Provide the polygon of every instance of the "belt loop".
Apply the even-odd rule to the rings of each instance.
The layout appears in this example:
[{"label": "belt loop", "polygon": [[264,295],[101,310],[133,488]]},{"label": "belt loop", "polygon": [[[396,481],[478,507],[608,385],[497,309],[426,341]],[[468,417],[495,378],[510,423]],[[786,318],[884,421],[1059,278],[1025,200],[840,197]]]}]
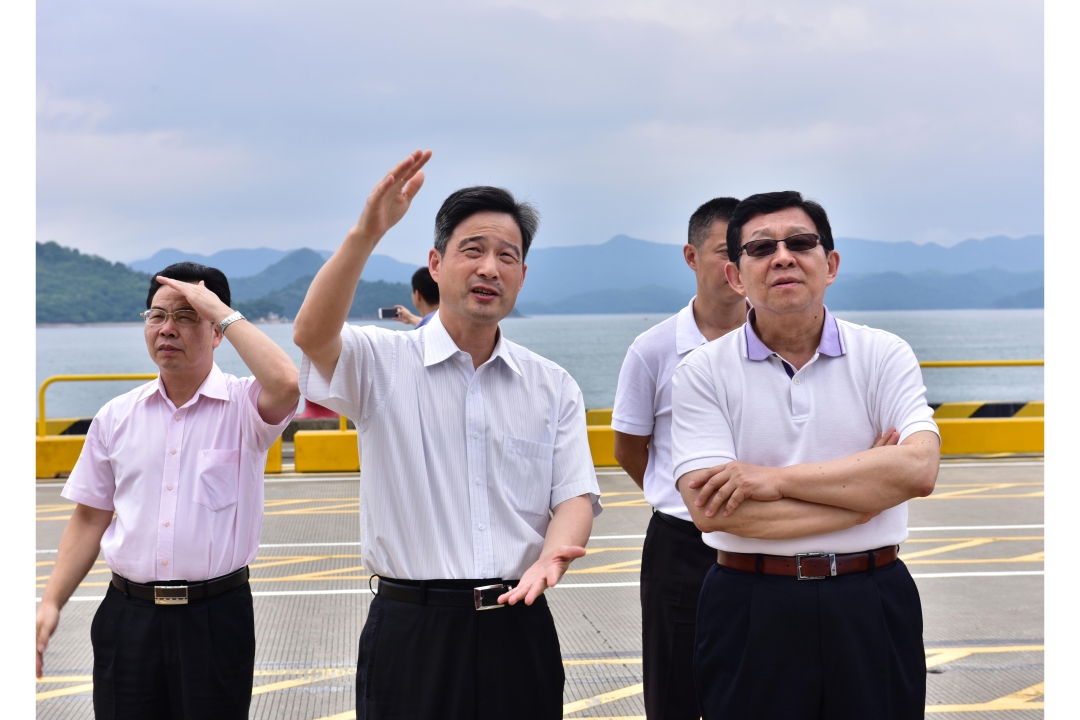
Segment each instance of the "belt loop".
[{"label": "belt loop", "polygon": [[381,580],[380,576],[374,573],[368,577],[368,588],[370,592],[371,592],[373,596],[378,597],[378,592],[371,587],[371,583],[372,579],[378,578]]},{"label": "belt loop", "polygon": [[126,577],[121,576],[124,582],[124,594],[130,598],[130,589],[128,581]]},{"label": "belt loop", "polygon": [[874,550],[869,550],[871,551],[867,551],[868,557],[868,574],[873,574],[876,567],[876,555]]},{"label": "belt loop", "polygon": [[763,574],[763,570],[762,566],[763,562],[763,556],[760,554],[755,554],[755,573],[759,575]]}]

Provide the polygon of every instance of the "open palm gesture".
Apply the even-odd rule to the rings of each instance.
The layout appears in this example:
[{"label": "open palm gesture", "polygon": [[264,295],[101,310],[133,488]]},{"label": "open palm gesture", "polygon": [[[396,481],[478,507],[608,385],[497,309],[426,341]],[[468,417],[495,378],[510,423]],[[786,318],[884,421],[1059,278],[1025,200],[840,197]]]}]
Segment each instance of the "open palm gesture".
[{"label": "open palm gesture", "polygon": [[397,164],[384,178],[377,183],[368,197],[364,208],[354,230],[364,237],[378,240],[405,215],[414,197],[422,187],[425,177],[421,169],[431,157],[433,152],[417,150]]}]

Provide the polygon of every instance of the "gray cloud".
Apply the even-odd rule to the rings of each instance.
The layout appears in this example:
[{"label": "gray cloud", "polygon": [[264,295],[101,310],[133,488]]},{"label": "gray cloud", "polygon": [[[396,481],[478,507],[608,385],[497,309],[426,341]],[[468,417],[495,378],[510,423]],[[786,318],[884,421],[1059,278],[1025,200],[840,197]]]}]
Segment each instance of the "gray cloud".
[{"label": "gray cloud", "polygon": [[838,235],[950,243],[971,236],[1041,232],[1043,196],[1042,6],[1026,2],[910,3],[512,0],[455,4],[429,2],[217,3],[106,2],[91,4],[47,0],[38,4],[38,240],[52,239],[115,259],[133,260],[168,245],[204,252],[242,246],[334,248],[356,216],[370,187],[399,157],[419,146],[435,149],[426,184],[412,211],[379,250],[418,263],[430,245],[433,215],[445,194],[468,183],[499,184],[538,203],[544,217],[537,246],[600,242],[619,232],[658,241],[682,242],[689,213],[708,197],[795,188],[825,203]]}]

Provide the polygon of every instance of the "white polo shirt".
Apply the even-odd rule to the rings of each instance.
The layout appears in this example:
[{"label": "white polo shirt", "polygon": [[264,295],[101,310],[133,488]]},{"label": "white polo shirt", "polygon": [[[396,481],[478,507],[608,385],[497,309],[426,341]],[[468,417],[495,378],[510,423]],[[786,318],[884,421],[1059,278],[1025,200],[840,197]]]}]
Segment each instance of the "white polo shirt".
[{"label": "white polo shirt", "polygon": [[620,373],[612,418],[612,428],[618,432],[639,436],[651,436],[648,462],[644,478],[645,500],[658,511],[690,521],[691,516],[675,486],[671,453],[671,380],[677,366],[688,354],[706,342],[696,323],[693,312],[694,298],[678,313],[638,336],[628,350]]},{"label": "white polo shirt", "polygon": [[[881,431],[895,427],[902,441],[917,431],[939,432],[928,407],[919,364],[907,343],[891,333],[835,319],[826,309],[823,334],[817,353],[798,371],[760,342],[749,320],[743,327],[690,354],[677,368],[672,381],[673,415],[672,433],[674,476],[738,460],[773,467],[832,460],[869,449]],[[884,511],[865,524],[825,535],[779,540],[745,538],[722,532],[702,534],[706,544],[726,551],[790,556],[802,552],[857,552],[903,542],[907,536],[907,507],[905,503]]]}]

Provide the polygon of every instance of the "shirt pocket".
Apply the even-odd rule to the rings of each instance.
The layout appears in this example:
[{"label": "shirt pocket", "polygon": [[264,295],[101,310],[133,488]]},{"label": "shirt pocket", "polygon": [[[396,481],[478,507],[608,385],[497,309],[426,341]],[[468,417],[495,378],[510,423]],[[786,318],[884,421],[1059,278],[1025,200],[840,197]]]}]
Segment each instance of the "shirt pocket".
[{"label": "shirt pocket", "polygon": [[509,504],[517,511],[537,515],[548,515],[552,479],[553,445],[503,435],[500,480]]},{"label": "shirt pocket", "polygon": [[193,498],[195,503],[202,505],[214,511],[220,511],[237,503],[240,466],[240,449],[204,449],[199,451],[196,468],[197,474]]}]

